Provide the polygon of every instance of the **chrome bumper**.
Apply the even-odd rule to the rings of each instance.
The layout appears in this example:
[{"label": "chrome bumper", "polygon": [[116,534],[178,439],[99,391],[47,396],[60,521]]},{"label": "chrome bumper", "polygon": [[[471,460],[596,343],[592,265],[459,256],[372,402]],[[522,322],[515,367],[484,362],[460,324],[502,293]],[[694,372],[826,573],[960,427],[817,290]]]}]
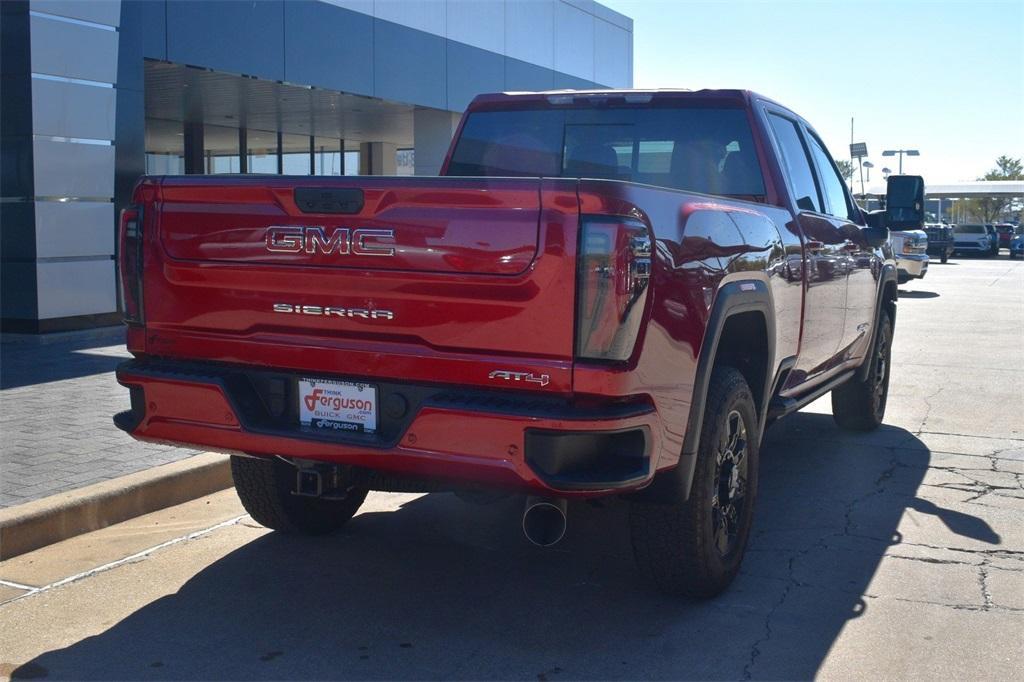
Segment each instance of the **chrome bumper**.
[{"label": "chrome bumper", "polygon": [[927,254],[900,254],[896,256],[897,270],[912,278],[922,278],[926,274],[928,266],[929,258]]}]

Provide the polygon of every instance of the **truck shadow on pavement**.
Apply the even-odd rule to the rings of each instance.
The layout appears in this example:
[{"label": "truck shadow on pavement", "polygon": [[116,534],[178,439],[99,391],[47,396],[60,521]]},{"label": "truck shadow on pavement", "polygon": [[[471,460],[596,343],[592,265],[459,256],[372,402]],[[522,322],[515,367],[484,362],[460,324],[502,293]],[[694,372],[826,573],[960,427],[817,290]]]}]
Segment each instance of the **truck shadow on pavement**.
[{"label": "truck shadow on pavement", "polygon": [[195,574],[177,592],[146,605],[98,635],[42,655],[13,673],[77,679],[411,679],[673,679],[812,678],[845,625],[886,600],[873,582],[885,554],[903,541],[898,524],[908,508],[939,518],[952,532],[997,545],[1001,540],[984,521],[917,498],[931,453],[910,431],[887,426],[871,434],[853,435],[839,432],[828,415],[798,413],[770,430],[762,454],[762,476],[755,531],[741,575],[727,593],[708,603],[666,598],[647,587],[633,566],[628,537],[628,507],[620,502],[570,505],[568,539],[552,550],[528,546],[518,527],[521,498],[477,508],[447,494],[424,495],[391,512],[365,512],[334,537],[311,539],[268,533],[246,542],[248,527],[217,531],[237,534],[241,546]]}]

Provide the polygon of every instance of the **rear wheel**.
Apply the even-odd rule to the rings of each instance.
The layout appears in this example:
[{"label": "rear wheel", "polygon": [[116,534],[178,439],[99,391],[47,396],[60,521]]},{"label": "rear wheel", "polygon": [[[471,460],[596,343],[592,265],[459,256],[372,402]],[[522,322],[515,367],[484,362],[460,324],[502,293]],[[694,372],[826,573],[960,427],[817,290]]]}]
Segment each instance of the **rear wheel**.
[{"label": "rear wheel", "polygon": [[316,535],[329,533],[337,529],[355,515],[368,493],[367,488],[348,479],[346,475],[339,474],[338,483],[332,490],[332,499],[293,495],[296,485],[296,467],[277,458],[263,458],[231,456],[231,469],[236,491],[245,509],[257,523],[272,529],[288,533]]},{"label": "rear wheel", "polygon": [[877,336],[872,353],[868,360],[871,363],[865,379],[861,380],[859,374],[831,392],[832,406],[834,419],[839,426],[847,430],[866,431],[873,430],[881,424],[884,417],[888,390],[891,360],[892,322],[888,312],[883,309],[879,315]]},{"label": "rear wheel", "polygon": [[755,406],[751,392],[741,373],[730,367],[718,367],[712,374],[705,411],[692,489],[686,502],[663,504],[633,502],[630,515],[631,537],[635,558],[640,569],[662,592],[704,598],[715,596],[728,587],[738,572],[748,539],[757,489],[759,437]]},{"label": "rear wheel", "polygon": [[944,252],[942,254],[940,259],[942,264],[946,264],[948,260],[948,254]]}]

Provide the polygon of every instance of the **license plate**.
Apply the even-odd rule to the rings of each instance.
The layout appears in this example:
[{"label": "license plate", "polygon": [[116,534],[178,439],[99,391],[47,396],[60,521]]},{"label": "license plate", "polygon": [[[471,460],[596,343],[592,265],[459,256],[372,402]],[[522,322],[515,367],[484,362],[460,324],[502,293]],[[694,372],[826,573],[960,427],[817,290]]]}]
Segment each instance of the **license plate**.
[{"label": "license plate", "polygon": [[300,425],[314,428],[342,432],[375,433],[377,426],[377,403],[376,388],[369,384],[344,382],[329,380],[304,378],[299,380],[298,386]]}]

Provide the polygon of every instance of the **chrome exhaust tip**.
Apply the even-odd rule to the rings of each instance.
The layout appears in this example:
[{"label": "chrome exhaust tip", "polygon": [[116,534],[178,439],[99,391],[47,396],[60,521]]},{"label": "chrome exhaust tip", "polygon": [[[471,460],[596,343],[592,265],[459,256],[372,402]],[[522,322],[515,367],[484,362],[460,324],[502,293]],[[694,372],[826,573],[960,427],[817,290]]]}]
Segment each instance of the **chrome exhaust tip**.
[{"label": "chrome exhaust tip", "polygon": [[541,547],[549,547],[558,543],[564,536],[567,524],[567,504],[565,499],[531,497],[527,498],[522,520],[522,526],[525,535],[530,542]]}]

